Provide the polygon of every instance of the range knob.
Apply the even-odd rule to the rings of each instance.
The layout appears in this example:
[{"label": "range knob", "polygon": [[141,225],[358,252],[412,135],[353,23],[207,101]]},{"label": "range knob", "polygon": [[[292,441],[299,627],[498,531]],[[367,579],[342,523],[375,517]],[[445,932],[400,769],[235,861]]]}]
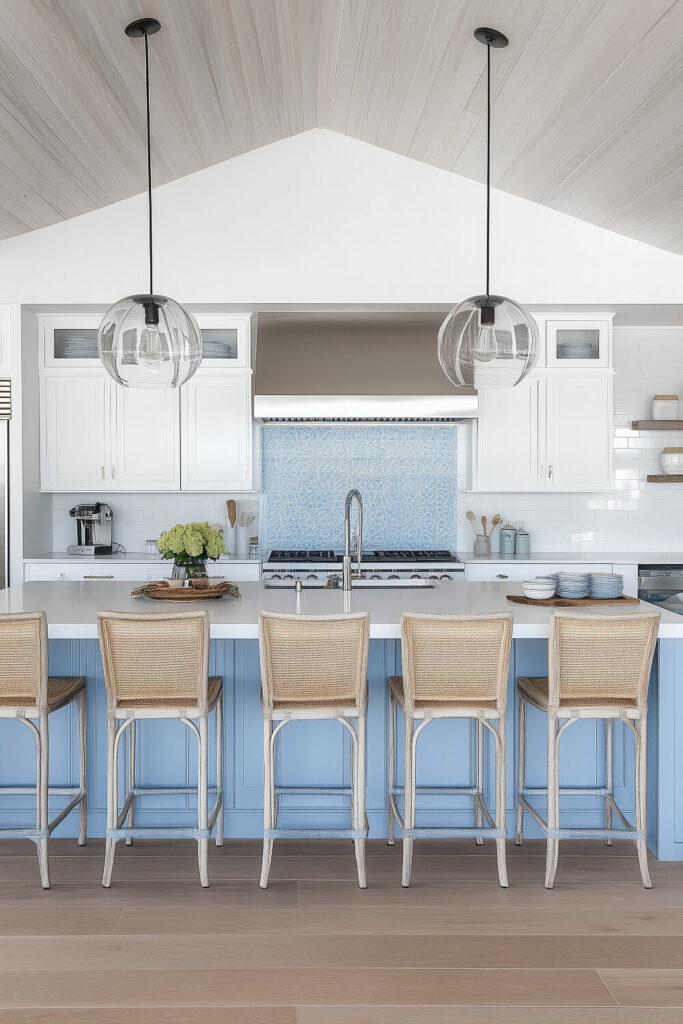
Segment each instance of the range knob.
[{"label": "range knob", "polygon": [[419,573],[415,573],[411,575],[411,579],[418,579],[422,578]]},{"label": "range knob", "polygon": [[307,576],[307,580],[312,580],[314,581],[318,579],[317,575],[315,574],[311,574]]},{"label": "range knob", "polygon": [[293,580],[294,578],[293,574],[286,574],[283,578],[283,579],[288,580]]},{"label": "range knob", "polygon": [[398,574],[392,574],[390,575],[389,575],[388,579],[392,580],[396,580],[400,578]]},{"label": "range knob", "polygon": [[435,574],[430,574],[428,578],[431,580],[438,581],[440,577]]},{"label": "range knob", "polygon": [[440,576],[440,580],[443,581],[452,581],[452,577],[447,574],[445,574]]},{"label": "range knob", "polygon": [[271,579],[272,580],[280,580],[282,577],[278,574],[274,574],[270,577]]},{"label": "range knob", "polygon": [[373,574],[370,578],[373,580],[379,580],[381,579],[380,575],[376,574]]}]

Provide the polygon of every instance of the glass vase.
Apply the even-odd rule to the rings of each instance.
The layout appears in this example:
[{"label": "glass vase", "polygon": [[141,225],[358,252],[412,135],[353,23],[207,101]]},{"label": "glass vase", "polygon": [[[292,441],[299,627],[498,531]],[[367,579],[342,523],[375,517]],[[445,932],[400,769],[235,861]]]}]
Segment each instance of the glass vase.
[{"label": "glass vase", "polygon": [[206,574],[206,560],[200,557],[195,558],[184,556],[177,556],[174,562],[171,578],[177,580],[187,580],[192,574]]}]

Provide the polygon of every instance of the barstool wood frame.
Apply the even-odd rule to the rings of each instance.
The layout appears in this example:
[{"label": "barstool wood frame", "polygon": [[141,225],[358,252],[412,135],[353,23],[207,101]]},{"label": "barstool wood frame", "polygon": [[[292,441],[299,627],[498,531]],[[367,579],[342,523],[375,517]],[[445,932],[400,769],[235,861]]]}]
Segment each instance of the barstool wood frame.
[{"label": "barstool wood frame", "polygon": [[[104,612],[98,614],[98,626],[107,690],[107,819],[105,857],[102,886],[110,888],[116,843],[123,839],[128,846],[136,838],[188,838],[197,840],[199,876],[202,887],[208,887],[208,843],[215,828],[215,846],[223,846],[223,678],[208,676],[209,617],[206,611],[192,611],[169,614]],[[181,636],[183,627],[196,630],[198,672],[194,670],[178,687],[186,690],[183,700],[148,691],[142,696],[122,699],[119,685],[119,668],[112,635],[118,629],[152,628],[172,623]],[[146,719],[174,719],[182,722],[197,739],[197,786],[181,787],[142,787],[136,783],[136,761],[141,743],[137,735],[137,722]],[[135,801],[147,795],[197,795],[197,826],[136,826],[134,822]],[[216,745],[216,784],[210,786],[208,776],[208,727],[210,713],[215,713]],[[122,738],[128,732],[128,762],[127,785],[122,805],[119,796],[119,760]],[[214,794],[213,807],[208,812],[209,793]]]},{"label": "barstool wood frame", "polygon": [[[498,875],[501,888],[508,885],[505,849],[506,827],[505,739],[507,696],[513,617],[509,612],[490,615],[402,615],[401,628],[403,678],[389,677],[388,845],[394,845],[395,822],[401,827],[403,848],[402,885],[407,888],[410,884],[414,838],[431,838],[472,837],[479,846],[489,837],[496,841]],[[497,665],[488,683],[487,699],[478,700],[474,692],[444,684],[441,693],[432,688],[430,696],[422,692],[420,674],[413,647],[416,633],[421,628],[429,628],[430,623],[450,625],[455,634],[474,622],[485,627],[490,622],[500,633]],[[475,777],[471,786],[417,786],[417,740],[429,722],[438,719],[473,719]],[[417,795],[457,795],[471,797],[474,805],[474,827],[454,826],[415,827]],[[491,814],[484,795],[485,731],[493,737],[495,758],[495,816]],[[405,735],[404,748],[404,786],[397,786],[395,742],[397,711],[403,710]],[[403,799],[403,815],[398,806]]]},{"label": "barstool wood frame", "polygon": [[[2,674],[4,678],[0,685],[0,718],[14,718],[28,729],[34,740],[36,756],[36,786],[0,785],[0,795],[34,795],[36,799],[36,828],[0,828],[0,838],[27,838],[36,844],[41,883],[44,889],[50,889],[48,850],[48,839],[56,827],[78,806],[79,812],[78,846],[85,846],[87,837],[87,697],[85,677],[48,677],[48,643],[47,618],[45,612],[0,613],[0,648],[8,642],[11,648],[20,632],[34,648],[35,666],[24,666],[26,674],[21,686],[16,687],[10,682],[17,656],[16,649],[12,654],[13,661]],[[79,782],[77,786],[49,786],[49,715],[73,703],[77,705],[79,745]],[[51,796],[70,797],[68,803],[53,819],[49,821],[49,800]]]},{"label": "barstool wood frame", "polygon": [[[261,612],[259,618],[259,640],[262,688],[261,697],[264,725],[264,837],[260,887],[267,889],[274,842],[276,838],[330,838],[351,839],[354,843],[359,888],[367,888],[365,844],[369,830],[365,804],[366,776],[367,661],[368,656],[369,616],[363,613],[322,616],[291,615]],[[351,740],[351,786],[295,786],[275,783],[275,740],[287,723],[296,720],[327,720],[336,719],[349,733]],[[351,829],[282,828],[278,824],[280,797],[285,794],[298,795],[341,796],[350,799]],[[321,646],[308,650],[306,634],[307,624],[320,624],[330,643],[333,634],[339,631],[350,633],[354,657],[342,694],[325,675],[331,652],[325,649],[324,634]],[[279,640],[309,654],[312,671],[305,671],[298,680],[290,680],[285,693],[275,662],[271,627],[279,628],[281,634]]]},{"label": "barstool wood frame", "polygon": [[[601,838],[610,846],[614,839],[635,841],[643,887],[652,888],[647,859],[646,764],[647,752],[647,693],[661,614],[656,611],[649,613],[598,616],[555,611],[551,616],[548,654],[549,674],[547,678],[519,677],[517,681],[518,701],[518,792],[515,845],[523,845],[524,813],[529,813],[546,837],[546,859],[545,888],[553,889],[559,854],[559,840]],[[567,620],[592,625],[601,640],[614,624],[645,625],[640,666],[636,678],[625,680],[622,697],[611,693],[602,698],[599,692],[566,696],[562,670],[562,623]],[[582,719],[603,719],[605,724],[605,785],[601,787],[561,787],[559,783],[559,750],[561,738],[571,725]],[[621,721],[634,734],[635,806],[635,824],[629,821],[615,801],[613,763],[613,722]],[[526,707],[528,703],[547,715],[547,785],[543,788],[526,786]],[[564,828],[560,826],[560,796],[564,795],[604,797],[604,828]],[[531,804],[530,799],[539,796],[547,797],[547,819]],[[623,828],[613,828],[613,816],[617,817]]]}]

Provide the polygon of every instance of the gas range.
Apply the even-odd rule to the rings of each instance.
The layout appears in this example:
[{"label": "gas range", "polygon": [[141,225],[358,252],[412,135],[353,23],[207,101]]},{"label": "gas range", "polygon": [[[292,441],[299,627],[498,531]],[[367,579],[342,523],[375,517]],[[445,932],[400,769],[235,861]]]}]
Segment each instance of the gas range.
[{"label": "gas range", "polygon": [[[362,564],[362,576],[367,579],[426,579],[447,581],[459,578],[464,571],[464,566],[451,551],[444,549],[369,549],[363,551]],[[313,585],[326,582],[330,575],[341,573],[343,552],[333,549],[273,549],[263,566],[262,575],[264,581],[297,580]]]}]

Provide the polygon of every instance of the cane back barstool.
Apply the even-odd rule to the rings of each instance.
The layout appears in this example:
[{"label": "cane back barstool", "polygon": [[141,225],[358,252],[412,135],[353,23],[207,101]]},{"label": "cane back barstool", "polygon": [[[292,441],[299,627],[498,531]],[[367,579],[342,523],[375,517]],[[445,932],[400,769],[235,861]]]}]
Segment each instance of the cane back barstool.
[{"label": "cane back barstool", "polygon": [[[86,677],[49,677],[48,672],[48,649],[47,618],[44,612],[0,614],[0,718],[15,718],[28,728],[34,738],[36,751],[36,786],[0,786],[0,793],[9,795],[30,794],[36,797],[36,828],[0,828],[0,838],[28,838],[36,843],[42,888],[49,888],[48,838],[57,825],[75,808],[79,807],[79,846],[85,846],[87,825],[86,808],[87,765],[86,760]],[[78,710],[79,752],[79,786],[49,787],[49,714],[75,702]],[[68,803],[52,821],[48,820],[48,803],[50,795],[71,797]]]},{"label": "cane back barstool", "polygon": [[[496,840],[499,881],[502,887],[507,887],[505,848],[505,725],[509,664],[512,633],[512,616],[509,612],[490,615],[429,615],[403,614],[401,622],[402,661],[403,677],[389,677],[389,699],[388,844],[393,846],[395,821],[401,826],[403,837],[402,886],[410,885],[414,837],[474,837],[479,846],[487,836]],[[425,787],[416,785],[417,739],[430,720],[468,718],[474,720],[476,778],[474,785],[466,787],[433,786]],[[475,826],[415,828],[416,798],[419,793],[427,795],[465,795],[473,798]],[[484,798],[484,729],[493,735],[495,745],[496,805],[494,821]],[[403,712],[405,728],[404,786],[396,786],[395,740],[396,710],[399,706]],[[397,800],[402,797],[404,809],[401,817]]]},{"label": "cane back barstool", "polygon": [[[192,838],[197,840],[200,881],[203,888],[208,886],[208,842],[214,826],[216,846],[223,846],[223,799],[222,776],[223,740],[223,678],[208,676],[209,640],[209,616],[204,610],[175,613],[124,613],[105,611],[98,614],[98,627],[107,693],[108,740],[106,846],[102,886],[110,887],[116,842],[123,838],[129,846],[134,838]],[[142,719],[180,719],[196,737],[198,749],[197,786],[164,788],[136,786],[136,722]],[[192,794],[197,792],[197,827],[135,827],[134,822],[135,799],[153,794]],[[119,810],[118,761],[122,736],[128,730],[128,792]],[[210,712],[215,712],[216,742],[216,786],[208,786],[208,725]],[[216,793],[210,815],[208,809],[209,790]]]},{"label": "cane back barstool", "polygon": [[[547,678],[518,677],[519,746],[516,845],[522,845],[524,813],[529,812],[547,838],[545,887],[553,888],[557,866],[560,838],[603,838],[608,846],[615,839],[635,840],[643,885],[651,889],[647,859],[646,768],[647,692],[660,619],[660,612],[638,614],[584,615],[568,612],[553,612],[550,623]],[[606,761],[605,786],[579,789],[559,786],[559,742],[566,729],[579,719],[603,719],[605,724],[605,747]],[[613,771],[613,724],[615,719],[624,723],[635,735],[635,828],[615,803]],[[527,787],[525,782],[526,710],[528,703],[547,714],[547,787]],[[559,801],[562,794],[604,796],[604,828],[560,828]],[[547,822],[527,798],[547,793]],[[613,829],[613,814],[624,828]]]},{"label": "cane back barstool", "polygon": [[[354,842],[359,888],[366,888],[365,848],[368,826],[365,809],[366,764],[367,667],[369,628],[369,616],[363,613],[317,616],[292,615],[261,612],[259,619],[261,678],[261,698],[264,722],[264,841],[260,887],[267,888],[274,840],[281,837],[351,838]],[[274,769],[275,739],[286,723],[296,720],[337,719],[348,731],[351,738],[351,787],[295,787],[275,784]],[[278,827],[279,797],[285,794],[349,796],[351,803],[351,829],[290,829]]]}]

